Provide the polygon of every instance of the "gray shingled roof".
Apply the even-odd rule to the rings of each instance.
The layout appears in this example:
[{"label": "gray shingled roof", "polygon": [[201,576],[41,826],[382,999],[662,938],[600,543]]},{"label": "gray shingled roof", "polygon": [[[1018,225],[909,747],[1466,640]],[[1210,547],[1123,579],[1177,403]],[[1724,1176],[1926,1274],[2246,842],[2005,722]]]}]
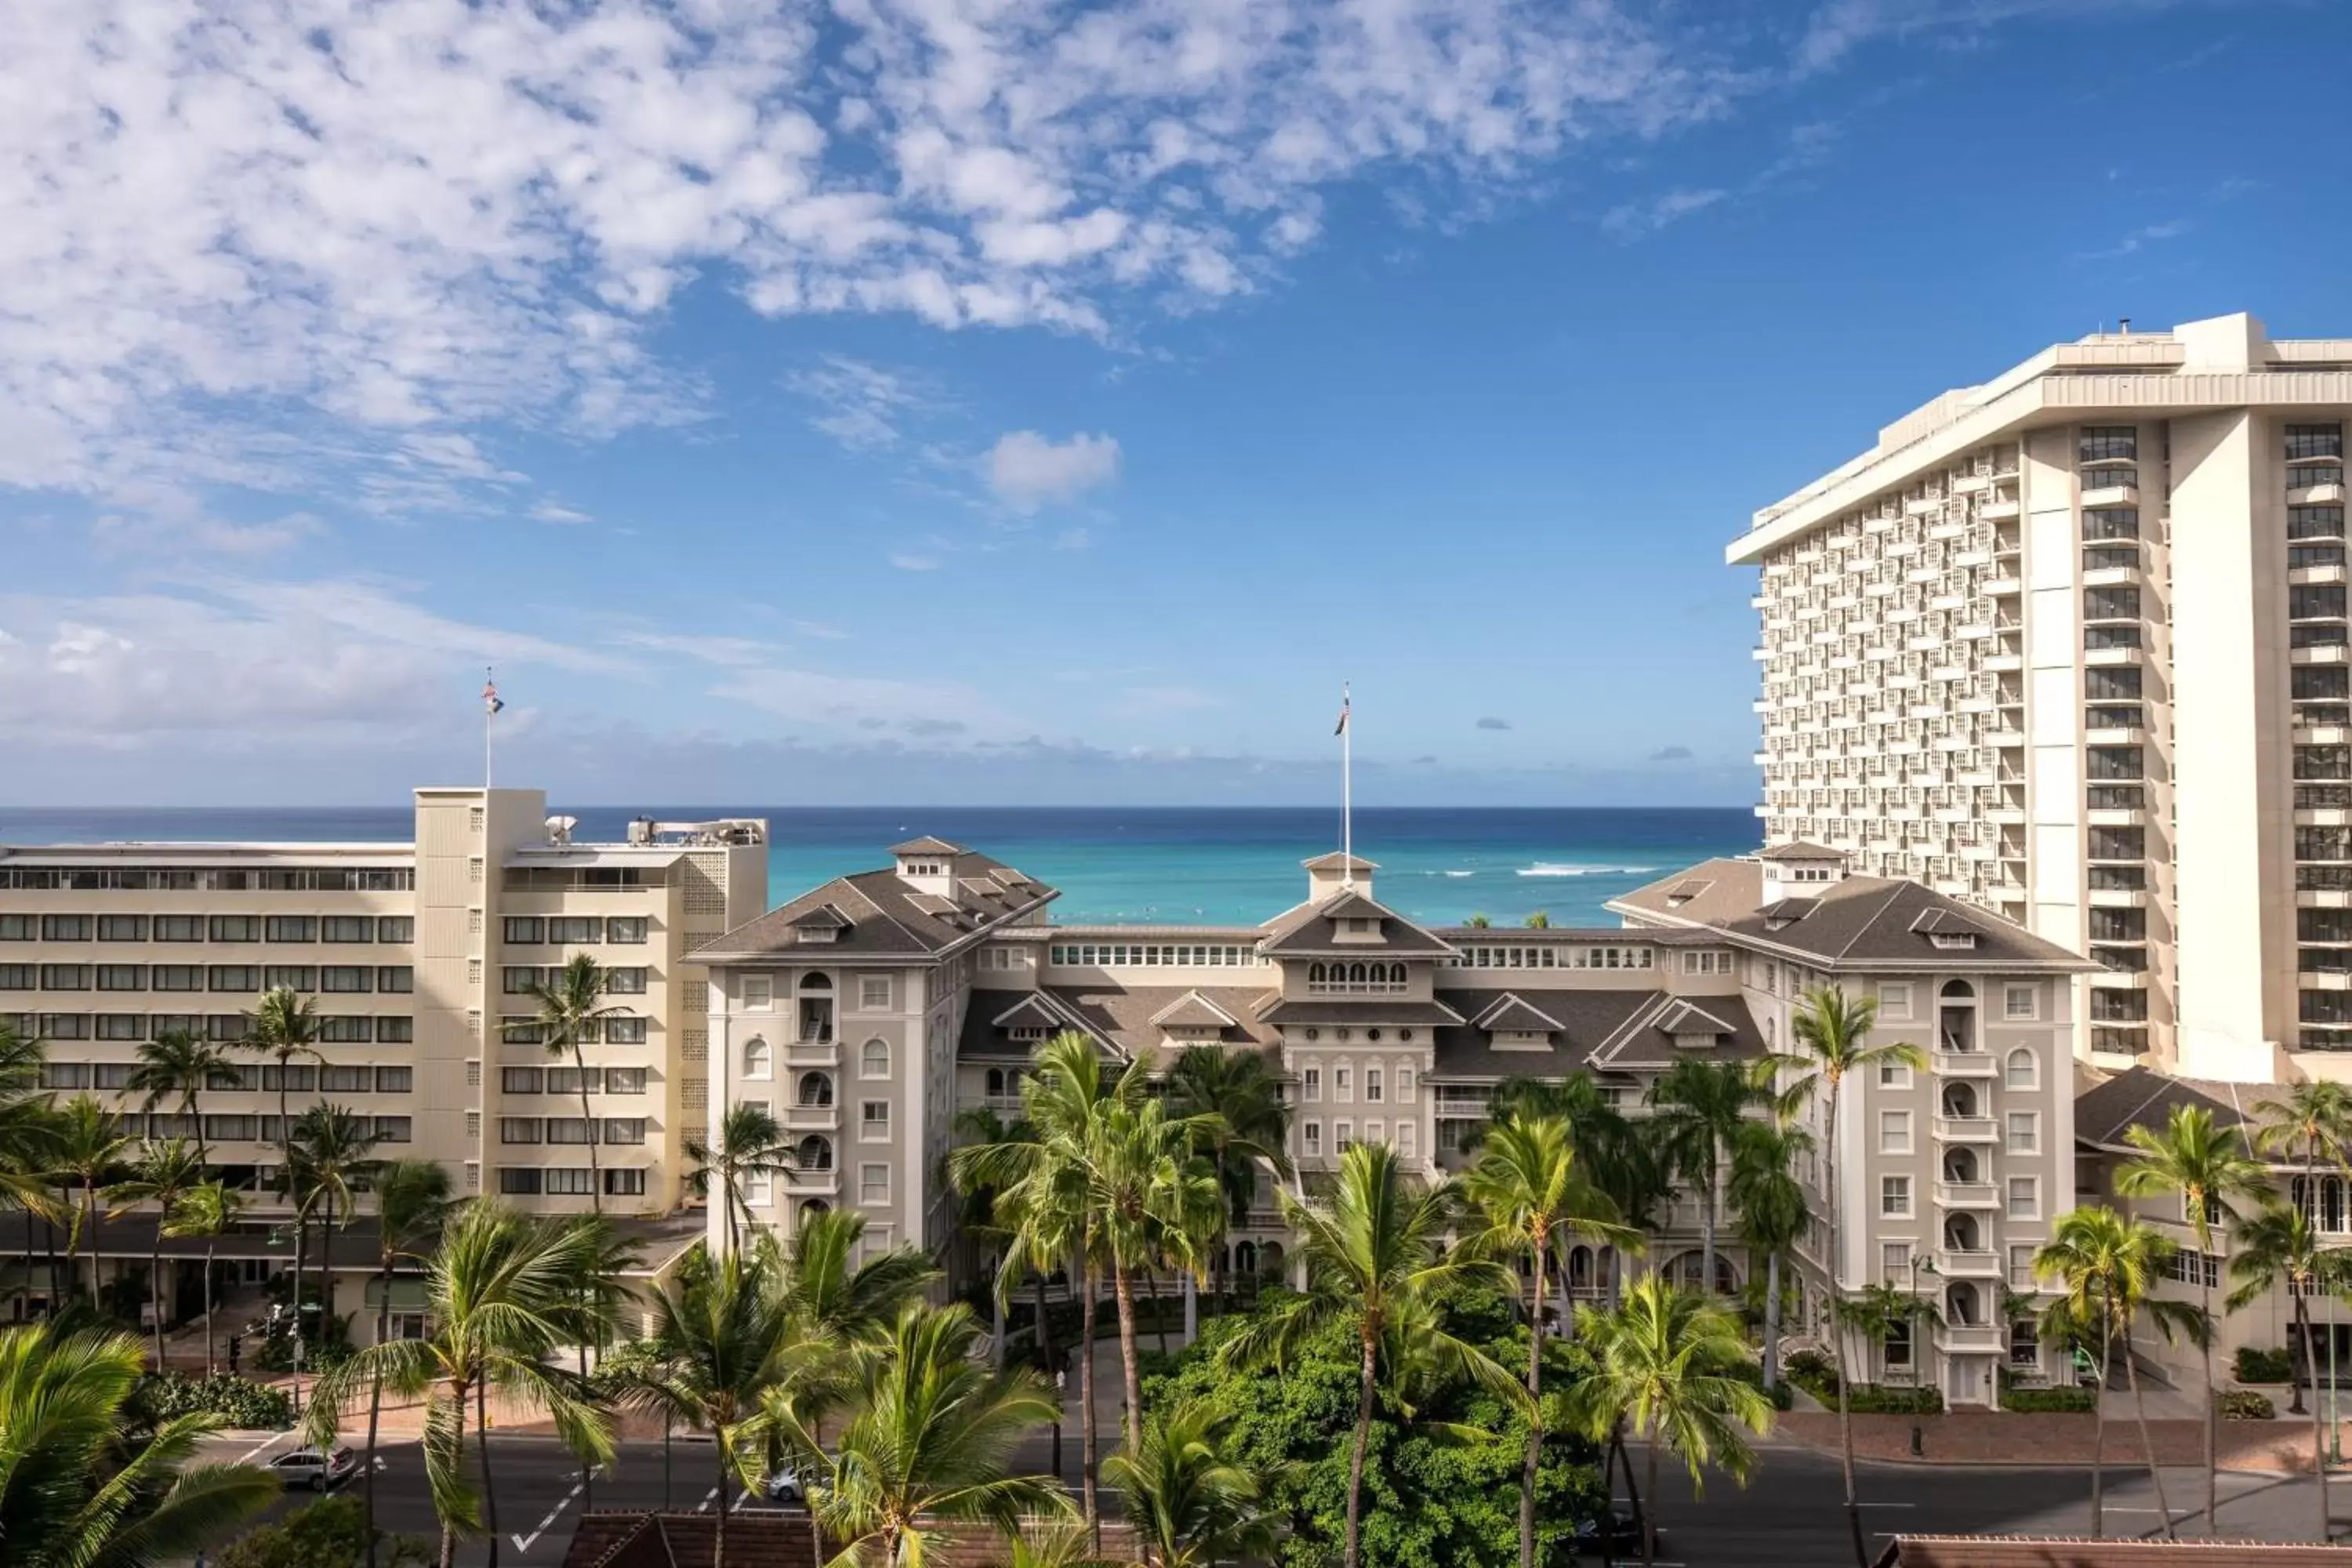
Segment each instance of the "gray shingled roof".
[{"label": "gray shingled roof", "polygon": [[[1543,994],[1544,1009],[1559,1024],[1549,1050],[1496,1050],[1487,1031],[1466,1024],[1436,1030],[1432,1073],[1440,1078],[1499,1079],[1517,1075],[1557,1077],[1584,1068],[1592,1051],[1661,994],[1654,990],[1612,991],[1567,989]],[[1492,992],[1448,991],[1438,995],[1465,1018],[1487,1011],[1496,1001]]]},{"label": "gray shingled roof", "polygon": [[[1269,1048],[1278,1045],[1278,1035],[1253,1020],[1253,1012],[1265,994],[1257,987],[1120,987],[1084,985],[1042,988],[1033,994],[1067,1026],[1094,1037],[1124,1060],[1142,1056],[1156,1068],[1165,1066],[1171,1055],[1161,1049],[1164,1027],[1153,1019],[1193,997],[1231,1016],[1233,1024],[1220,1026],[1220,1041],[1234,1047]],[[959,1042],[959,1058],[985,1061],[1025,1058],[1033,1047],[1028,1043],[1010,1041],[991,1021],[1013,1005],[1016,993],[975,991]]]},{"label": "gray shingled roof", "polygon": [[[1344,891],[1320,903],[1302,905],[1269,921],[1260,942],[1261,952],[1272,956],[1342,956],[1370,960],[1412,956],[1450,955],[1454,950],[1442,939],[1359,891]],[[1338,920],[1370,918],[1381,921],[1381,942],[1368,942],[1360,936],[1343,941],[1338,936]]]},{"label": "gray shingled roof", "polygon": [[1763,860],[1786,861],[1796,860],[1843,860],[1843,853],[1820,845],[1800,840],[1767,847],[1758,852],[1757,858]]},{"label": "gray shingled roof", "polygon": [[1452,1025],[1465,1022],[1459,1012],[1443,1003],[1408,1000],[1297,1000],[1273,996],[1263,1001],[1256,1021],[1266,1025],[1363,1026]]},{"label": "gray shingled roof", "polygon": [[1488,1032],[1551,1033],[1563,1027],[1559,1021],[1514,993],[1506,992],[1472,1020],[1473,1026]]},{"label": "gray shingled roof", "polygon": [[1162,1028],[1208,1028],[1223,1029],[1238,1026],[1237,1017],[1205,996],[1197,989],[1186,990],[1178,999],[1150,1016],[1149,1023]]},{"label": "gray shingled roof", "polygon": [[2272,1086],[2179,1078],[2135,1066],[2078,1095],[2075,1101],[2075,1135],[2078,1142],[2104,1147],[2122,1147],[2126,1128],[2137,1124],[2161,1131],[2176,1106],[2201,1107],[2210,1112],[2218,1128],[2236,1126],[2260,1120],[2263,1105],[2284,1098],[2288,1090]]},{"label": "gray shingled roof", "polygon": [[962,847],[935,837],[924,836],[890,847],[887,852],[895,857],[921,856],[956,856],[966,852]]},{"label": "gray shingled roof", "polygon": [[[1612,900],[1607,908],[1640,921],[1722,932],[1759,949],[1779,949],[1832,970],[1917,968],[2039,970],[2067,973],[2090,971],[2095,965],[1987,911],[1906,880],[1853,876],[1827,885],[1811,885],[1804,898],[1780,900],[1773,911],[1761,909],[1762,867],[1755,858],[1712,859]],[[1939,948],[1915,923],[1934,910],[1965,920],[1979,936],[1971,950]],[[1680,896],[1699,882],[1705,887],[1685,898]]]},{"label": "gray shingled roof", "polygon": [[[789,952],[818,963],[874,957],[920,958],[935,955],[1038,907],[1058,895],[1054,889],[1022,877],[1008,886],[994,874],[1010,868],[984,855],[959,850],[950,861],[953,898],[920,893],[899,879],[895,868],[854,873],[813,889],[721,936],[696,952],[698,962],[758,959]],[[793,940],[813,916],[828,910],[845,922],[833,942],[807,945]]]}]

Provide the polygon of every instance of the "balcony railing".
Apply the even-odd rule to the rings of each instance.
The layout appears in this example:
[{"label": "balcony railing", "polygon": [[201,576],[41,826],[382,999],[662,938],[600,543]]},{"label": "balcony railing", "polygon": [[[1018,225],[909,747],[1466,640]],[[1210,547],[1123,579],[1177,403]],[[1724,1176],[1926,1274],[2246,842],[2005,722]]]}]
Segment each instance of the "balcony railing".
[{"label": "balcony railing", "polygon": [[1938,1141],[1962,1142],[1993,1142],[1999,1138],[1996,1124],[1990,1117],[1937,1115],[1934,1120],[1934,1135]]},{"label": "balcony railing", "polygon": [[1404,994],[1410,983],[1384,981],[1327,981],[1309,982],[1307,986],[1307,994],[1321,996],[1357,995],[1395,995]]},{"label": "balcony railing", "polygon": [[1990,1052],[1972,1050],[1938,1050],[1933,1053],[1932,1065],[1937,1073],[1952,1076],[1976,1078],[1991,1078],[1997,1076],[2000,1068]]},{"label": "balcony railing", "polygon": [[2004,1344],[2004,1331],[2000,1325],[1948,1324],[1937,1326],[1934,1332],[1939,1347],[1949,1352],[1999,1352]]},{"label": "balcony railing", "polygon": [[1939,1180],[1935,1183],[1936,1201],[1939,1206],[1957,1208],[1993,1208],[2000,1205],[1995,1185],[1989,1182],[1958,1182]]},{"label": "balcony railing", "polygon": [[1963,1279],[2000,1279],[2004,1271],[2000,1255],[1992,1251],[1938,1248],[1935,1255],[1937,1272],[1943,1276]]}]

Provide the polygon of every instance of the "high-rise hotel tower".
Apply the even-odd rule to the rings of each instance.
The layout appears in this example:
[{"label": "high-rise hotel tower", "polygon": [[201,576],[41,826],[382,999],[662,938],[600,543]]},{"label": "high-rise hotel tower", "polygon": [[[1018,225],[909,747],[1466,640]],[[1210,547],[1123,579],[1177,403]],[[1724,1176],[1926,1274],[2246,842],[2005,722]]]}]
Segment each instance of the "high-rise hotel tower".
[{"label": "high-rise hotel tower", "polygon": [[2352,339],[2276,341],[2242,313],[2151,331],[2125,329],[2053,347],[1981,384],[1949,391],[1883,430],[1874,447],[1757,515],[1727,558],[1759,567],[1766,838],[1825,843],[1864,873],[1919,879],[2094,957],[2075,1040],[2096,1066],[2147,1065],[2194,1076],[2245,1081],[2352,1077],[2352,665],[2347,666],[2344,430],[2352,414]]}]

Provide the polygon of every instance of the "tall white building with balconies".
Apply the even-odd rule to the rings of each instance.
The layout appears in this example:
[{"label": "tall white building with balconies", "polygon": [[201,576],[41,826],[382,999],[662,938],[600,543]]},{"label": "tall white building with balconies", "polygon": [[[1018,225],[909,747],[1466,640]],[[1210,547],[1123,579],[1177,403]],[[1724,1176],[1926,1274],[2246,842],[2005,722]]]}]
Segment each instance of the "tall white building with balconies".
[{"label": "tall white building with balconies", "polygon": [[1857,871],[1909,878],[1987,907],[2101,963],[2082,984],[2078,1047],[2096,1067],[2144,1064],[2212,1079],[2351,1078],[2352,932],[2352,669],[2347,669],[2343,431],[2352,414],[2352,339],[2276,341],[2242,313],[2154,331],[2117,331],[2053,347],[1981,384],[1949,391],[1882,431],[1874,447],[1756,516],[1727,558],[1758,568],[1767,841],[1816,841],[1847,854]]}]

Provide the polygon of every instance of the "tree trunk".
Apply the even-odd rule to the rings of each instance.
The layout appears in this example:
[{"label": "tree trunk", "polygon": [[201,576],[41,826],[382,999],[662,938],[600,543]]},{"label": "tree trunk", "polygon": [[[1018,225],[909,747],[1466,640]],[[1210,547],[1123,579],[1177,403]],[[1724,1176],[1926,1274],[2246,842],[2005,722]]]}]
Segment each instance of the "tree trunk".
[{"label": "tree trunk", "polygon": [[214,1318],[215,1278],[216,1237],[207,1237],[204,1284],[204,1330],[205,1341],[205,1355],[206,1375],[208,1379],[215,1374]]},{"label": "tree trunk", "polygon": [[[463,1381],[454,1384],[455,1435],[451,1468],[452,1475],[462,1473],[464,1428],[466,1419],[467,1389]],[[438,1568],[454,1568],[457,1522],[446,1517],[442,1521]]]},{"label": "tree trunk", "polygon": [[[375,1521],[375,1473],[383,1379],[380,1369],[373,1374],[365,1461],[367,1468],[364,1494],[364,1504],[367,1537],[367,1568],[376,1568],[377,1557]],[[389,1340],[389,1301],[394,1274],[394,1261],[387,1243],[382,1273],[376,1342],[380,1348]]]},{"label": "tree trunk", "polygon": [[152,1309],[154,1315],[153,1336],[156,1357],[156,1370],[159,1375],[165,1371],[165,1352],[163,1333],[164,1315],[162,1289],[161,1258],[162,1228],[165,1218],[164,1213],[159,1208],[156,1234],[151,1247],[150,1293]]},{"label": "tree trunk", "polygon": [[2176,1539],[2174,1523],[2161,1478],[2161,1471],[2147,1423],[2143,1394],[2134,1363],[2131,1334],[2127,1322],[2124,1328],[2123,1343],[2125,1372],[2128,1389],[2134,1400],[2137,1425],[2167,1539]]},{"label": "tree trunk", "polygon": [[1139,1381],[1132,1287],[1124,1261],[1114,1253],[1112,1263],[1115,1297],[1118,1323],[1123,1378],[1123,1393],[1126,1407],[1124,1426],[1129,1455],[1140,1457],[1140,1422]]},{"label": "tree trunk", "polygon": [[2103,1353],[2097,1386],[2095,1390],[2095,1448],[2092,1472],[2091,1537],[2095,1540],[2102,1536],[2104,1515],[2104,1481],[2105,1395],[2113,1353],[2112,1311],[2107,1318],[2108,1326],[2102,1338]]},{"label": "tree trunk", "polygon": [[86,1176],[83,1184],[85,1210],[88,1216],[88,1233],[89,1240],[89,1271],[91,1304],[95,1310],[100,1301],[100,1228],[102,1222],[98,1209],[94,1179]]},{"label": "tree trunk", "polygon": [[1529,1313],[1530,1343],[1526,1383],[1530,1404],[1528,1415],[1529,1426],[1525,1449],[1519,1515],[1520,1568],[1535,1568],[1535,1501],[1542,1435],[1539,1401],[1541,1384],[1541,1344],[1540,1301],[1549,1262],[1546,1238],[1538,1234],[1535,1246],[1537,1308]]},{"label": "tree trunk", "polygon": [[1779,1383],[1779,1356],[1778,1346],[1780,1310],[1780,1251],[1776,1247],[1767,1254],[1767,1291],[1764,1311],[1764,1328],[1765,1341],[1762,1352],[1762,1373],[1764,1385],[1768,1392],[1778,1390]]},{"label": "tree trunk", "polygon": [[1838,1380],[1838,1406],[1844,1504],[1857,1568],[1870,1568],[1861,1521],[1855,1478],[1845,1338],[1837,1316],[1842,1295],[1839,1276],[1839,1223],[1840,1195],[1836,1183],[1836,1145],[1839,1097],[1843,1075],[1829,1078],[1822,1161],[1826,1239],[1825,1277],[1833,1362]]},{"label": "tree trunk", "polygon": [[1353,1438],[1345,1524],[1343,1568],[1360,1568],[1360,1517],[1361,1487],[1373,1405],[1378,1335],[1368,1317],[1361,1333],[1359,1414]]},{"label": "tree trunk", "polygon": [[488,1536],[488,1568],[498,1568],[499,1554],[488,1425],[487,1417],[487,1379],[476,1384],[479,1458],[483,1493],[483,1516]]},{"label": "tree trunk", "polygon": [[1705,1188],[1702,1197],[1703,1261],[1703,1281],[1700,1293],[1710,1297],[1717,1293],[1717,1280],[1716,1265],[1717,1250],[1717,1229],[1716,1173],[1712,1135],[1709,1134],[1708,1161],[1704,1175]]},{"label": "tree trunk", "polygon": [[723,1430],[714,1427],[714,1455],[718,1468],[716,1530],[714,1542],[713,1568],[724,1568],[725,1559],[726,1532],[730,1506],[727,1495],[730,1480],[728,1470],[728,1436]]},{"label": "tree trunk", "polygon": [[1644,1527],[1648,1517],[1641,1490],[1636,1483],[1633,1468],[1623,1443],[1623,1423],[1622,1416],[1612,1423],[1608,1451],[1604,1458],[1604,1490],[1611,1476],[1621,1465],[1624,1475],[1628,1501],[1636,1523]]},{"label": "tree trunk", "polygon": [[601,1175],[597,1149],[601,1129],[592,1115],[583,1056],[576,1038],[572,1048],[583,1118],[585,1126],[591,1176],[592,1214],[601,1218]]},{"label": "tree trunk", "polygon": [[1061,1363],[1055,1356],[1046,1297],[1046,1281],[1042,1271],[1033,1275],[1037,1335],[1045,1373],[1054,1381],[1055,1410],[1052,1444],[1052,1463],[1056,1484],[1063,1484],[1063,1428],[1066,1422],[1064,1381]]},{"label": "tree trunk", "polygon": [[1078,1350],[1081,1384],[1082,1507],[1092,1535],[1091,1551],[1098,1556],[1101,1551],[1100,1520],[1097,1493],[1097,1448],[1094,1363],[1095,1283],[1091,1261],[1091,1232],[1084,1244],[1087,1255],[1078,1271],[1081,1286],[1081,1344]]},{"label": "tree trunk", "polygon": [[[2218,1470],[2216,1459],[2218,1431],[2218,1402],[2212,1369],[2211,1334],[2209,1331],[2200,1345],[2204,1394],[2203,1460],[2205,1474],[2205,1517],[2209,1539],[2218,1538]],[[2201,1237],[2198,1267],[2200,1313],[2210,1325],[2207,1264],[2213,1259],[2209,1237]],[[2202,1214],[2202,1197],[2200,1194],[2198,1213]]]},{"label": "tree trunk", "polygon": [[[298,1207],[295,1226],[295,1250],[290,1307],[292,1315],[290,1356],[293,1405],[298,1415],[301,1408],[301,1374],[304,1360],[304,1339],[302,1319],[304,1272],[307,1246],[307,1214]],[[290,1165],[289,1174],[290,1197]]]},{"label": "tree trunk", "polygon": [[[2332,1521],[2326,1447],[2323,1436],[2319,1397],[2315,1375],[2313,1379],[2312,1419],[2315,1473],[2317,1481],[2319,1533],[2316,1539],[2324,1545],[2332,1540]],[[2309,1342],[2311,1334],[2305,1295],[2298,1289],[2294,1296],[2295,1324],[2306,1370],[2315,1366]]]},{"label": "tree trunk", "polygon": [[[1658,1494],[1657,1479],[1659,1438],[1654,1428],[1646,1443],[1645,1468],[1647,1489],[1650,1496],[1654,1499]],[[1656,1528],[1654,1519],[1644,1515],[1643,1522],[1643,1562],[1646,1568],[1654,1563]]]}]

